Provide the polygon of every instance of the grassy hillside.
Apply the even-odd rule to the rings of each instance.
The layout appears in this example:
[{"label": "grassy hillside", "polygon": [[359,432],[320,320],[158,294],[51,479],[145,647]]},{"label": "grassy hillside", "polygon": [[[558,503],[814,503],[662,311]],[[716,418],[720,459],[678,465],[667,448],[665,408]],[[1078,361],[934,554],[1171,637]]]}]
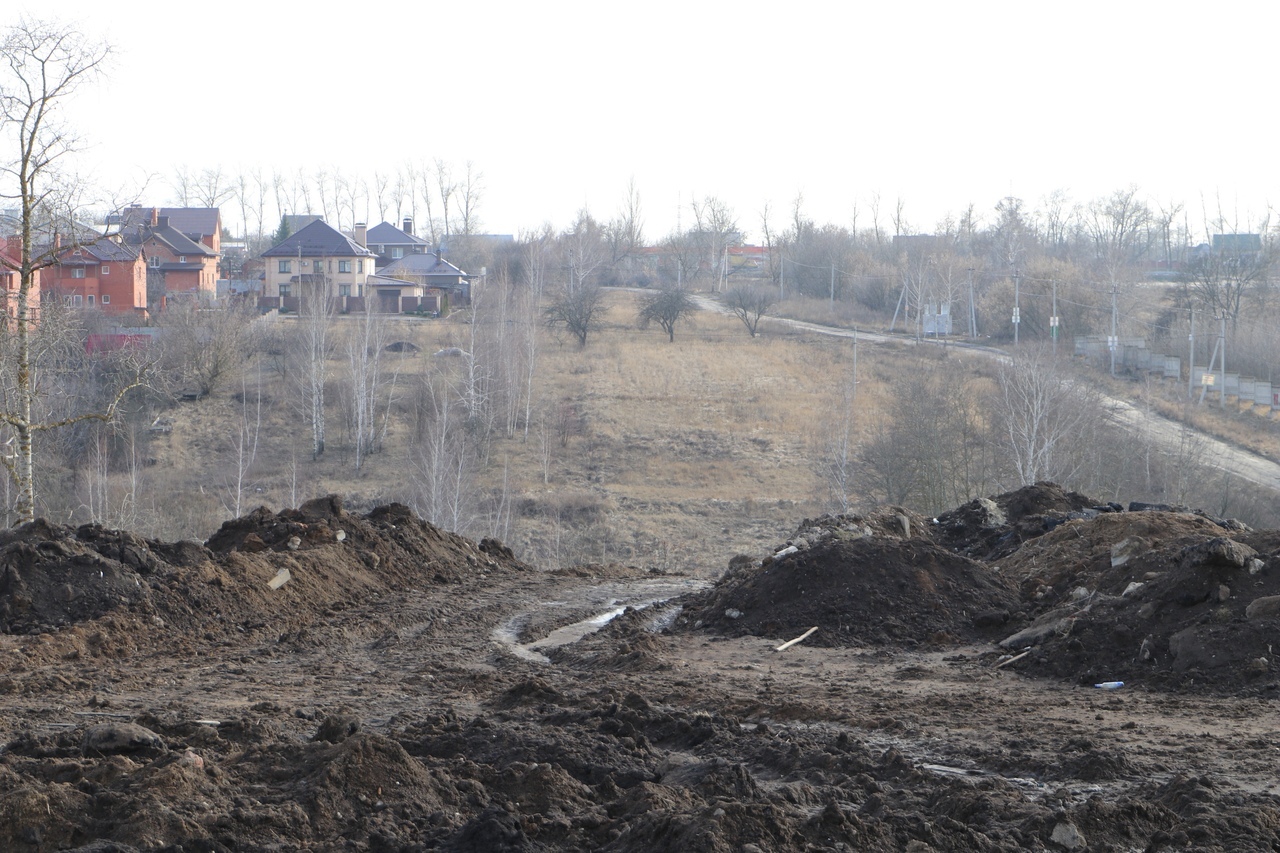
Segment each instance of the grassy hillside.
[{"label": "grassy hillside", "polygon": [[[458,525],[469,535],[501,537],[524,558],[547,565],[616,560],[659,569],[720,570],[735,552],[758,553],[785,537],[802,518],[839,508],[824,466],[851,410],[849,445],[857,462],[848,496],[852,508],[867,507],[886,496],[865,458],[892,448],[907,445],[918,420],[949,404],[931,396],[962,381],[977,427],[990,430],[992,415],[982,404],[992,384],[992,362],[931,346],[861,345],[857,354],[857,393],[853,398],[853,342],[786,331],[776,324],[753,340],[735,318],[700,313],[668,343],[662,331],[635,328],[635,294],[611,291],[604,325],[583,348],[518,315],[507,323],[538,335],[527,421],[522,401],[510,435],[500,427],[488,441],[476,441],[472,424],[460,433],[473,455],[458,474],[468,501]],[[277,509],[335,491],[355,510],[399,500],[424,513],[423,485],[431,475],[421,450],[432,432],[426,381],[457,396],[465,380],[465,357],[432,355],[442,350],[476,346],[466,314],[445,320],[392,317],[382,341],[412,343],[415,352],[383,353],[383,393],[379,398],[380,446],[355,465],[345,336],[353,330],[354,318],[337,318],[329,374],[326,451],[313,460],[297,365],[283,358],[277,343],[299,320],[284,317],[252,346],[241,375],[229,376],[209,397],[137,413],[139,423],[161,414],[173,423],[169,433],[140,431],[122,463],[118,440],[111,474],[90,454],[68,487],[73,520],[97,519],[165,538],[207,538],[224,519],[263,504]],[[1101,498],[1154,498],[1150,459],[1138,477],[1133,447],[1104,440],[1089,465],[1094,473],[1069,486],[1091,489]],[[1011,486],[997,447],[987,446],[978,479],[932,498],[947,505],[914,507],[931,514],[966,498]],[[1205,414],[1200,419],[1218,419],[1266,445],[1271,422]],[[943,446],[919,451],[946,458]]]}]

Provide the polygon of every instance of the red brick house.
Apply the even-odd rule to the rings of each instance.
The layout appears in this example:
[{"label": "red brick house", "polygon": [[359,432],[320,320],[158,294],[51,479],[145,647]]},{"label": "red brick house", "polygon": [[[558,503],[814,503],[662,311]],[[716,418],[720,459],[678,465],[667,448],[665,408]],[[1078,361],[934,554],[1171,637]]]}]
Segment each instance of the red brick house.
[{"label": "red brick house", "polygon": [[140,252],[145,259],[154,301],[171,297],[192,297],[211,302],[216,296],[221,234],[220,214],[218,208],[143,208],[135,206],[127,209],[108,224],[119,225],[124,244]]},{"label": "red brick house", "polygon": [[[20,243],[17,237],[8,239],[6,246],[0,246],[0,311],[12,318],[16,316],[18,292],[20,288]],[[38,306],[41,292],[41,279],[40,272],[36,271],[33,276],[32,288],[29,294],[29,305]]]},{"label": "red brick house", "polygon": [[109,314],[122,315],[127,314],[141,319],[147,315],[147,272],[142,256],[132,248],[109,238],[102,238],[92,243],[68,249],[59,255],[57,264],[46,269],[42,288],[45,299],[61,299],[71,306],[98,308]]}]

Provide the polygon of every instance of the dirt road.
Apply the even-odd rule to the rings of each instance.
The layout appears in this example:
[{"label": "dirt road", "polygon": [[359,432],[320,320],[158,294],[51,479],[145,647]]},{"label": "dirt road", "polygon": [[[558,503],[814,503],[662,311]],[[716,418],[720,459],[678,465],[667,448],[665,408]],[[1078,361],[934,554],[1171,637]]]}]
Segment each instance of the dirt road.
[{"label": "dirt road", "polygon": [[[1280,462],[1231,445],[1212,436],[1164,417],[1154,412],[1140,408],[1125,400],[1104,395],[1104,399],[1116,422],[1175,453],[1184,441],[1183,431],[1190,431],[1202,446],[1202,461],[1206,464],[1227,472],[1252,485],[1280,492]],[[818,334],[848,339],[856,339],[859,343],[913,345],[918,343],[914,337],[848,329],[786,318],[770,317],[766,322]],[[1007,358],[1007,352],[997,348],[960,341],[946,341],[945,346],[959,352],[991,358]],[[699,309],[727,315],[733,313],[717,300],[707,296],[695,296]],[[924,345],[939,346],[935,340]]]}]

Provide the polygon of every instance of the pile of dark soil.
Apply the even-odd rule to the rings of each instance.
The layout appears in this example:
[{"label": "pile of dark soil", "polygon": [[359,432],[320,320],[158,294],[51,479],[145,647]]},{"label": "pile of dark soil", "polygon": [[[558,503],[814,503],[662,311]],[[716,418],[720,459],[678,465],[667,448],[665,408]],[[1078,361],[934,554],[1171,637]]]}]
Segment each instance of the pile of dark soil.
[{"label": "pile of dark soil", "polygon": [[405,587],[456,584],[466,573],[526,570],[505,546],[487,539],[478,545],[419,520],[403,505],[382,506],[363,516],[348,514],[334,495],[276,513],[263,508],[224,524],[205,545],[193,542],[165,543],[91,525],[71,529],[41,520],[0,532],[0,634],[37,636],[39,640],[19,647],[27,662],[76,655],[118,657],[143,649],[166,648],[171,654],[196,653],[199,644],[230,634],[295,634],[343,609]]},{"label": "pile of dark soil", "polygon": [[688,600],[677,627],[734,636],[757,635],[784,641],[818,626],[809,644],[833,646],[938,644],[997,641],[1011,653],[1031,652],[1011,665],[1018,670],[1088,684],[1116,681],[1173,689],[1203,689],[1265,693],[1280,690],[1280,650],[1280,532],[1253,532],[1238,523],[1182,511],[1129,511],[1042,483],[1002,495],[975,500],[926,524],[893,507],[863,516],[840,516],[804,521],[788,545],[760,563],[738,557],[717,586]]},{"label": "pile of dark soil", "polygon": [[[1208,689],[1238,693],[1271,693],[1280,688],[1280,672],[1274,647],[1280,631],[1280,554],[1274,537],[1229,529],[1197,515],[1171,512],[1134,512],[1069,523],[1012,554],[1001,570],[1016,577],[1027,600],[1037,607],[1033,626],[1003,641],[1011,651],[1034,646],[1032,654],[1017,664],[1023,671],[1072,679],[1084,684],[1117,681],[1169,689]],[[1260,553],[1249,541],[1271,549]]]},{"label": "pile of dark soil", "polygon": [[736,635],[751,634],[787,639],[817,625],[819,630],[810,642],[819,645],[952,643],[997,639],[1019,606],[1014,589],[984,566],[921,537],[907,539],[872,535],[849,539],[834,537],[810,547],[768,560],[760,567],[746,567],[728,574],[714,589],[695,597],[687,606],[680,625]]}]

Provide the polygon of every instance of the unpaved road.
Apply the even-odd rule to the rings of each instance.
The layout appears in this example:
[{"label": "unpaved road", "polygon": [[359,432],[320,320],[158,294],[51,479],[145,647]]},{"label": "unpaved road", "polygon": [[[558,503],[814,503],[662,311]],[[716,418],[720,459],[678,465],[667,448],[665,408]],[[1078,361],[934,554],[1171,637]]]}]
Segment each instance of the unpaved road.
[{"label": "unpaved road", "polygon": [[[1227,472],[1252,485],[1280,492],[1280,465],[1277,461],[1235,446],[1121,399],[1103,395],[1116,421],[1132,431],[1156,442],[1175,454],[1184,440],[1184,431],[1190,431],[1201,445],[1201,456],[1203,463]],[[786,318],[768,317],[766,322],[814,333],[874,344],[917,344],[915,337],[846,329]],[[1007,352],[998,348],[958,341],[949,341],[944,345],[961,352],[995,358],[1007,358]],[[732,314],[725,306],[713,298],[705,296],[694,296],[700,309],[722,314]]]}]

